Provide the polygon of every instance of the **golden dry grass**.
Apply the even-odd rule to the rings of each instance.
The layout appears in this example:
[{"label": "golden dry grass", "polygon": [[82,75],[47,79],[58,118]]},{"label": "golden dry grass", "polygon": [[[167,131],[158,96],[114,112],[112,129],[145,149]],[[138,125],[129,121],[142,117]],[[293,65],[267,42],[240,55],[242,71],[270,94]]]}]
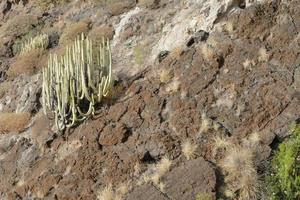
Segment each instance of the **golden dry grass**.
[{"label": "golden dry grass", "polygon": [[98,191],[97,198],[99,200],[121,200],[125,199],[125,197],[130,190],[131,190],[131,186],[130,182],[124,182],[126,183],[121,183],[115,188],[111,185],[106,186],[103,190]]},{"label": "golden dry grass", "polygon": [[31,115],[29,114],[31,113],[0,113],[0,133],[7,133],[17,131],[19,132],[25,129],[25,126],[29,123]]},{"label": "golden dry grass", "polygon": [[193,159],[191,158],[195,158],[196,155],[195,152],[198,146],[196,145],[198,144],[193,143],[189,140],[188,140],[184,142],[181,147],[182,149],[182,151],[184,155],[187,159],[188,160]]},{"label": "golden dry grass", "polygon": [[71,24],[65,28],[65,29],[59,41],[61,45],[65,46],[73,42],[76,38],[78,36],[82,33],[83,33],[86,35],[89,31],[91,22],[88,20],[83,20],[76,23],[72,24]]},{"label": "golden dry grass", "polygon": [[164,69],[162,70],[161,71],[159,75],[160,82],[165,83],[166,83],[170,82],[173,77],[173,73],[172,75],[171,70]]},{"label": "golden dry grass", "polygon": [[46,56],[44,51],[40,49],[33,49],[23,54],[21,54],[17,56],[15,61],[10,67],[7,73],[10,78],[13,78],[18,76],[22,74],[31,75],[37,73],[42,67],[46,65],[47,60],[47,56]]},{"label": "golden dry grass", "polygon": [[199,131],[200,135],[202,133],[206,133],[211,129],[213,128],[213,121],[209,118],[207,117],[205,113],[202,113],[201,118],[202,122],[201,120],[201,125]]},{"label": "golden dry grass", "polygon": [[256,199],[256,195],[258,190],[258,178],[254,160],[254,155],[253,151],[249,149],[242,146],[236,145],[232,145],[226,152],[225,156],[221,163],[221,169],[226,173],[225,180],[225,184],[227,185],[226,190],[227,195],[229,196],[233,194],[239,194],[235,199],[244,200],[249,200]]}]

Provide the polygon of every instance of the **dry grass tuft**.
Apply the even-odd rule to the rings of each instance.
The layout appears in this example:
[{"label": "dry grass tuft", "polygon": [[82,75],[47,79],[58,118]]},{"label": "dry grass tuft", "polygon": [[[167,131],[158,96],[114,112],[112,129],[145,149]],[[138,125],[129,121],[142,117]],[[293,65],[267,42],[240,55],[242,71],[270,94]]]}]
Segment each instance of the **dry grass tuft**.
[{"label": "dry grass tuft", "polygon": [[256,199],[256,195],[258,187],[258,179],[255,165],[254,160],[254,153],[250,149],[240,146],[234,145],[227,150],[224,158],[221,163],[221,168],[226,174],[225,178],[225,182],[227,185],[227,193],[234,194],[239,194],[237,199],[244,200],[249,200]]},{"label": "dry grass tuft", "polygon": [[0,133],[7,133],[16,131],[19,132],[24,130],[26,125],[29,123],[31,115],[29,114],[31,113],[0,113]]},{"label": "dry grass tuft", "polygon": [[254,165],[253,160],[253,152],[248,149],[238,146],[234,146],[228,150],[224,159],[222,162],[222,168],[232,176],[235,177],[240,175],[242,171],[251,171],[251,168],[252,170]]},{"label": "dry grass tuft", "polygon": [[76,38],[76,37],[82,33],[87,34],[90,28],[91,22],[92,21],[87,20],[83,20],[76,23],[70,25],[66,27],[61,37],[59,42],[64,46],[68,45],[73,42]]},{"label": "dry grass tuft", "polygon": [[119,196],[123,197],[128,194],[128,193],[131,189],[131,186],[129,182],[125,182],[127,183],[122,183],[117,187],[116,191]]},{"label": "dry grass tuft", "polygon": [[159,161],[161,162],[157,163],[152,171],[145,172],[141,177],[141,178],[137,183],[137,185],[142,185],[142,184],[151,182],[155,186],[162,192],[164,192],[165,184],[161,182],[161,179],[164,174],[170,170],[172,163],[172,162],[168,157],[164,157]]},{"label": "dry grass tuft", "polygon": [[160,82],[165,83],[171,82],[170,81],[173,77],[172,72],[171,74],[171,70],[164,69],[162,70],[161,71],[161,72],[159,76],[160,80]]},{"label": "dry grass tuft", "polygon": [[98,192],[97,199],[100,200],[120,200],[125,199],[125,194],[126,196],[131,189],[131,187],[129,182],[125,183],[121,183],[115,190],[111,185],[106,186],[103,190],[99,191]]},{"label": "dry grass tuft", "polygon": [[115,195],[111,185],[110,185],[106,187],[101,191],[98,191],[97,199],[100,200],[115,200]]},{"label": "dry grass tuft", "polygon": [[179,90],[180,82],[177,80],[172,81],[171,84],[170,82],[166,88],[166,92],[170,93],[175,92],[177,92]]},{"label": "dry grass tuft", "polygon": [[47,56],[45,55],[43,50],[39,49],[33,49],[25,53],[18,55],[15,62],[11,65],[7,73],[9,77],[13,78],[18,76],[22,74],[31,75],[37,73],[40,69],[46,65],[47,60]]},{"label": "dry grass tuft", "polygon": [[162,175],[169,171],[172,164],[172,162],[169,158],[165,157],[164,156],[156,166],[157,172],[158,174]]},{"label": "dry grass tuft", "polygon": [[199,132],[201,135],[201,133],[205,133],[209,131],[211,128],[215,128],[213,127],[213,123],[211,119],[207,117],[205,113],[202,113],[201,118],[202,120]]},{"label": "dry grass tuft", "polygon": [[269,60],[270,55],[268,53],[266,48],[264,47],[263,47],[259,49],[258,54],[258,61],[263,62],[265,62]]},{"label": "dry grass tuft", "polygon": [[217,54],[216,53],[213,48],[209,45],[205,43],[206,44],[201,45],[200,49],[204,59],[208,61],[214,60]]},{"label": "dry grass tuft", "polygon": [[182,151],[184,155],[187,159],[188,160],[189,160],[195,157],[196,156],[195,152],[198,146],[195,144],[194,144],[189,140],[185,141],[182,145]]}]

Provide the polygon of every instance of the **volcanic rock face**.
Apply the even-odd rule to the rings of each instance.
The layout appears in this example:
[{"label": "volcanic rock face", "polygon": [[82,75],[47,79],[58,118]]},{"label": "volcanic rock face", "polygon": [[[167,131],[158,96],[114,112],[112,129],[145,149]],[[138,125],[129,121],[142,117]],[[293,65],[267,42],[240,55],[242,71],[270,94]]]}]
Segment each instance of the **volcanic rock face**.
[{"label": "volcanic rock face", "polygon": [[[53,131],[53,120],[44,116],[41,112],[40,103],[41,75],[21,75],[15,78],[6,77],[6,72],[13,60],[11,52],[14,39],[3,38],[0,42],[0,82],[9,82],[12,86],[0,100],[0,112],[30,112],[33,116],[30,124],[21,133],[11,132],[0,135],[0,199],[96,199],[99,191],[110,185],[112,192],[118,192],[118,185],[125,183],[129,184],[127,194],[121,197],[130,200],[160,200],[180,199],[191,200],[200,195],[206,195],[216,200],[222,181],[217,167],[219,158],[214,155],[214,143],[216,137],[226,137],[238,144],[254,132],[259,133],[260,145],[257,161],[258,168],[268,160],[271,150],[271,145],[275,137],[282,138],[290,134],[289,125],[299,118],[300,108],[299,82],[300,74],[300,5],[297,0],[287,1],[268,1],[246,2],[245,8],[234,7],[228,12],[223,11],[230,2],[204,1],[172,1],[163,0],[142,3],[147,1],[117,1],[114,5],[106,6],[77,1],[42,13],[31,3],[4,1],[0,3],[0,17],[2,26],[6,23],[8,16],[14,16],[19,8],[37,15],[45,24],[44,30],[48,30],[49,34],[60,35],[66,24],[89,18],[94,27],[108,25],[114,34],[112,41],[114,72],[117,80],[112,93],[113,97],[105,100],[98,110],[96,116],[63,133]],[[172,162],[170,168],[155,181],[145,178],[145,174],[155,172],[155,168],[165,156]],[[183,154],[181,144],[190,139],[197,145],[193,159],[187,160]],[[49,51],[56,51],[57,40]]]}]

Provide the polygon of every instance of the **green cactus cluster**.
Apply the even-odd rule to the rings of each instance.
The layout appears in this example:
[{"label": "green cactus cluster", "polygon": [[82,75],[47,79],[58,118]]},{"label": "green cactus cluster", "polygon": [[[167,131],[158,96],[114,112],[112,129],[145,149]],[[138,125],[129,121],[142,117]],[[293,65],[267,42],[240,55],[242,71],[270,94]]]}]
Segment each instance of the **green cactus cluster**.
[{"label": "green cactus cluster", "polygon": [[33,38],[32,38],[25,42],[21,44],[20,49],[20,54],[22,54],[28,52],[33,49],[46,49],[49,43],[49,38],[47,34],[42,34],[37,36]]},{"label": "green cactus cluster", "polygon": [[59,57],[55,54],[51,54],[48,61],[48,66],[43,70],[42,100],[44,113],[47,114],[47,110],[54,112],[56,125],[59,130],[74,126],[76,123],[81,121],[94,114],[95,110],[95,105],[101,101],[103,97],[107,96],[111,87],[113,82],[112,77],[112,62],[110,44],[109,40],[104,38],[98,47],[94,47],[92,41],[83,35],[77,38],[72,46],[66,47],[65,55]]}]

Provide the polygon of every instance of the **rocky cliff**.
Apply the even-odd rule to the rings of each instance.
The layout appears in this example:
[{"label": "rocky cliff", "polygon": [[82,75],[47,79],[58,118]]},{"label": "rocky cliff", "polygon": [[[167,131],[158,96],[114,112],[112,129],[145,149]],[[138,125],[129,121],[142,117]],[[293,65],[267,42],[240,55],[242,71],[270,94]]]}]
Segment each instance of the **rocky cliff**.
[{"label": "rocky cliff", "polygon": [[[268,172],[270,158],[277,142],[291,135],[289,126],[299,118],[300,108],[300,3],[296,0],[227,1],[223,0],[169,0],[75,1],[1,0],[0,5],[0,180],[0,199],[94,199],[159,200],[244,199],[267,199],[264,189],[264,177]],[[99,107],[95,116],[63,132],[55,131],[53,118],[41,112],[41,68],[46,64],[49,53],[61,53],[68,41],[83,32],[95,40],[105,36],[112,40],[113,69],[115,81],[112,93]],[[49,46],[42,52],[32,52],[27,56],[18,55],[18,47],[23,41],[41,33],[49,34]]]}]

